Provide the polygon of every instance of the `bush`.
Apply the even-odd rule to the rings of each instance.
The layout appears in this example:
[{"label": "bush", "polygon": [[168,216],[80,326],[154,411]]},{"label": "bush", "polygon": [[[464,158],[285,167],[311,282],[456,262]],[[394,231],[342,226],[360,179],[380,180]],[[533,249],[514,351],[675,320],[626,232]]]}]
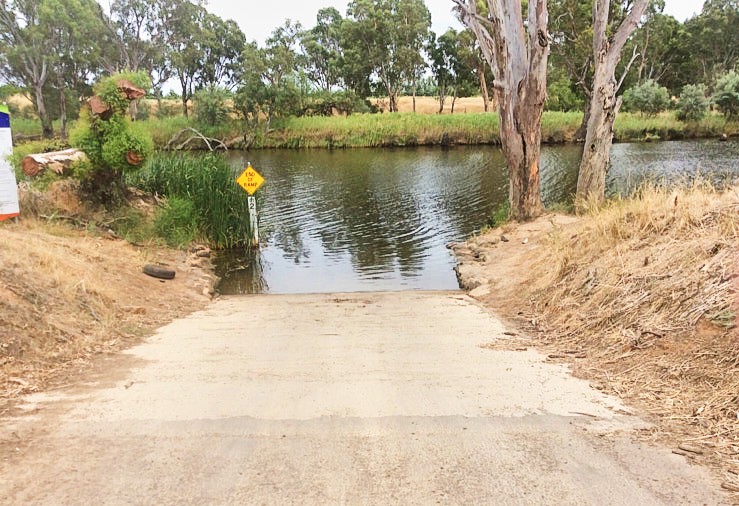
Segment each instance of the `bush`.
[{"label": "bush", "polygon": [[706,114],[710,103],[706,97],[706,91],[704,85],[685,85],[682,89],[677,105],[677,119],[684,121],[700,121]]},{"label": "bush", "polygon": [[640,112],[649,116],[658,114],[668,107],[670,100],[669,94],[667,89],[658,85],[654,80],[648,80],[640,84],[631,88],[624,93],[623,102],[625,110],[633,112]]},{"label": "bush", "polygon": [[739,114],[739,74],[735,71],[731,71],[718,79],[712,99],[717,108],[727,119],[731,119]]},{"label": "bush", "polygon": [[198,123],[207,126],[216,126],[228,121],[229,115],[229,108],[227,104],[228,94],[225,90],[213,86],[200,90],[195,94],[194,99],[195,116]]},{"label": "bush", "polygon": [[79,120],[70,133],[70,141],[71,145],[85,152],[89,159],[89,165],[75,173],[83,183],[83,189],[101,203],[106,205],[115,203],[120,192],[120,177],[124,172],[137,169],[153,150],[153,143],[150,135],[142,126],[132,123],[128,116],[129,100],[118,89],[118,82],[123,79],[130,81],[135,85],[145,89],[149,87],[148,77],[143,73],[121,73],[101,80],[95,87],[96,94],[112,109],[107,119],[92,114],[86,109],[81,112]]}]

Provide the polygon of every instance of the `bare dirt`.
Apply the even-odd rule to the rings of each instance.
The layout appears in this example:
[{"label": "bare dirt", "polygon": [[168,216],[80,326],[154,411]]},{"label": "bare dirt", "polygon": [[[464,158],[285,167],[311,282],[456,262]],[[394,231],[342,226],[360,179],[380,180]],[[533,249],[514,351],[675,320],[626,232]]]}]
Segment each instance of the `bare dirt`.
[{"label": "bare dirt", "polygon": [[[204,252],[180,251],[153,246],[134,246],[107,231],[91,233],[54,220],[40,220],[23,215],[18,223],[0,222],[0,374],[0,415],[9,410],[19,396],[74,382],[93,365],[97,358],[132,346],[160,326],[203,307],[210,301],[214,283],[209,261]],[[166,265],[176,270],[175,279],[166,281],[145,275],[141,269],[149,263]]]},{"label": "bare dirt", "polygon": [[546,215],[528,224],[509,224],[453,246],[459,259],[458,274],[461,282],[473,296],[518,328],[506,342],[493,343],[496,349],[523,349],[532,346],[543,351],[553,362],[569,364],[577,376],[589,380],[593,387],[614,395],[645,414],[656,425],[642,435],[667,445],[690,461],[709,466],[738,503],[739,479],[739,332],[736,326],[739,303],[739,194],[735,188],[719,193],[706,188],[675,191],[646,190],[640,200],[615,203],[581,217]]}]

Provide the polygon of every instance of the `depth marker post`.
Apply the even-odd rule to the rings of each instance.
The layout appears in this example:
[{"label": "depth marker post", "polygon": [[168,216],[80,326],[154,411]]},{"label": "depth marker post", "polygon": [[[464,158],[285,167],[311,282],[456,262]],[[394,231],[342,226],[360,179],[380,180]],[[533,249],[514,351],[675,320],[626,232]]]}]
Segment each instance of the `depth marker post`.
[{"label": "depth marker post", "polygon": [[250,228],[253,236],[250,238],[251,246],[255,248],[259,248],[258,216],[256,198],[254,194],[257,190],[266,180],[247,162],[247,167],[239,176],[236,181],[249,195],[247,200],[249,216]]}]

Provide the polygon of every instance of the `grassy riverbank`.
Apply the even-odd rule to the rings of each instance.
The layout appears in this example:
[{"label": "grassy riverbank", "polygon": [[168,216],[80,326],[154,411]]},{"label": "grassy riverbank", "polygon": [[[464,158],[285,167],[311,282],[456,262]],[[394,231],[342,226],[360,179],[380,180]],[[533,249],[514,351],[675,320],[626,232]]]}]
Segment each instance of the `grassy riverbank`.
[{"label": "grassy riverbank", "polygon": [[[277,122],[273,131],[256,139],[253,148],[330,148],[441,145],[500,144],[498,118],[497,113],[474,113],[447,115],[427,115],[408,113],[354,115],[347,117],[314,117],[290,118]],[[714,137],[724,134],[733,135],[739,132],[739,125],[728,124],[723,117],[712,115],[698,123],[688,124],[676,120],[671,112],[652,117],[623,113],[618,116],[615,127],[615,140],[619,142]],[[542,138],[545,143],[559,143],[574,142],[582,117],[581,113],[545,112],[542,119]]]},{"label": "grassy riverbank", "polygon": [[[500,145],[498,118],[497,113],[418,114],[410,112],[393,113],[359,114],[349,116],[284,118],[273,120],[270,131],[246,131],[242,122],[233,119],[216,126],[202,126],[194,119],[181,116],[147,119],[140,122],[150,133],[157,148],[164,149],[178,133],[182,134],[173,146],[182,146],[188,149],[206,149],[206,145],[185,129],[194,128],[207,137],[227,141],[232,148],[264,149],[269,148],[346,148],[395,147],[427,145]],[[739,135],[739,122],[727,123],[724,117],[713,113],[697,123],[685,123],[677,120],[672,111],[651,117],[629,113],[620,113],[617,118],[614,135],[616,142],[631,142],[701,138],[715,138],[723,135],[734,136]],[[576,135],[583,115],[578,112],[545,112],[542,119],[542,141],[551,144],[577,142]],[[20,119],[13,122],[14,135],[20,140],[39,136],[41,131],[39,121]],[[248,145],[244,144],[244,138],[249,138]]]}]

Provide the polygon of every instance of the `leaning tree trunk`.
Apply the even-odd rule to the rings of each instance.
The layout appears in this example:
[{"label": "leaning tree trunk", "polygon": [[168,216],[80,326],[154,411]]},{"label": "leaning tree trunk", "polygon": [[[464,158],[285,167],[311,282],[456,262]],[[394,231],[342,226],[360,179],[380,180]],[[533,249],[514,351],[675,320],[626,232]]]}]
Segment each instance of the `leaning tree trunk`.
[{"label": "leaning tree trunk", "polygon": [[484,112],[489,112],[489,98],[487,81],[485,75],[485,68],[482,64],[477,70],[480,87],[483,100],[484,104]]},{"label": "leaning tree trunk", "polygon": [[616,98],[616,85],[615,78],[610,79],[602,73],[594,75],[593,92],[585,140],[578,178],[577,189],[577,195],[579,199],[601,201],[605,195],[605,183],[606,175],[610,165],[610,151],[612,144],[614,122],[621,104],[621,98]]},{"label": "leaning tree trunk", "polygon": [[[487,0],[488,16],[478,14],[476,0],[455,0],[462,14],[462,22],[470,28],[475,35],[483,55],[493,70],[495,76],[494,87],[500,120],[501,144],[509,172],[509,200],[512,219],[521,221],[530,220],[540,214],[543,208],[540,195],[540,173],[539,168],[541,132],[541,118],[546,96],[546,80],[548,53],[548,16],[546,0],[530,0],[528,4],[528,21],[524,23],[520,0]],[[528,32],[526,37],[524,25]]]},{"label": "leaning tree trunk", "polygon": [[43,92],[43,85],[35,85],[34,90],[36,109],[38,115],[42,125],[42,134],[44,138],[49,139],[53,137],[53,127],[51,118],[46,107]]},{"label": "leaning tree trunk", "polygon": [[590,114],[582,157],[578,175],[576,200],[579,206],[589,201],[602,202],[605,197],[605,181],[610,161],[610,149],[612,145],[614,122],[619,109],[621,100],[615,96],[620,86],[615,77],[616,67],[620,60],[623,47],[637,26],[646,9],[649,0],[636,0],[631,10],[613,35],[607,36],[610,0],[595,0],[593,4],[593,40],[594,68],[593,87],[590,99]]}]

